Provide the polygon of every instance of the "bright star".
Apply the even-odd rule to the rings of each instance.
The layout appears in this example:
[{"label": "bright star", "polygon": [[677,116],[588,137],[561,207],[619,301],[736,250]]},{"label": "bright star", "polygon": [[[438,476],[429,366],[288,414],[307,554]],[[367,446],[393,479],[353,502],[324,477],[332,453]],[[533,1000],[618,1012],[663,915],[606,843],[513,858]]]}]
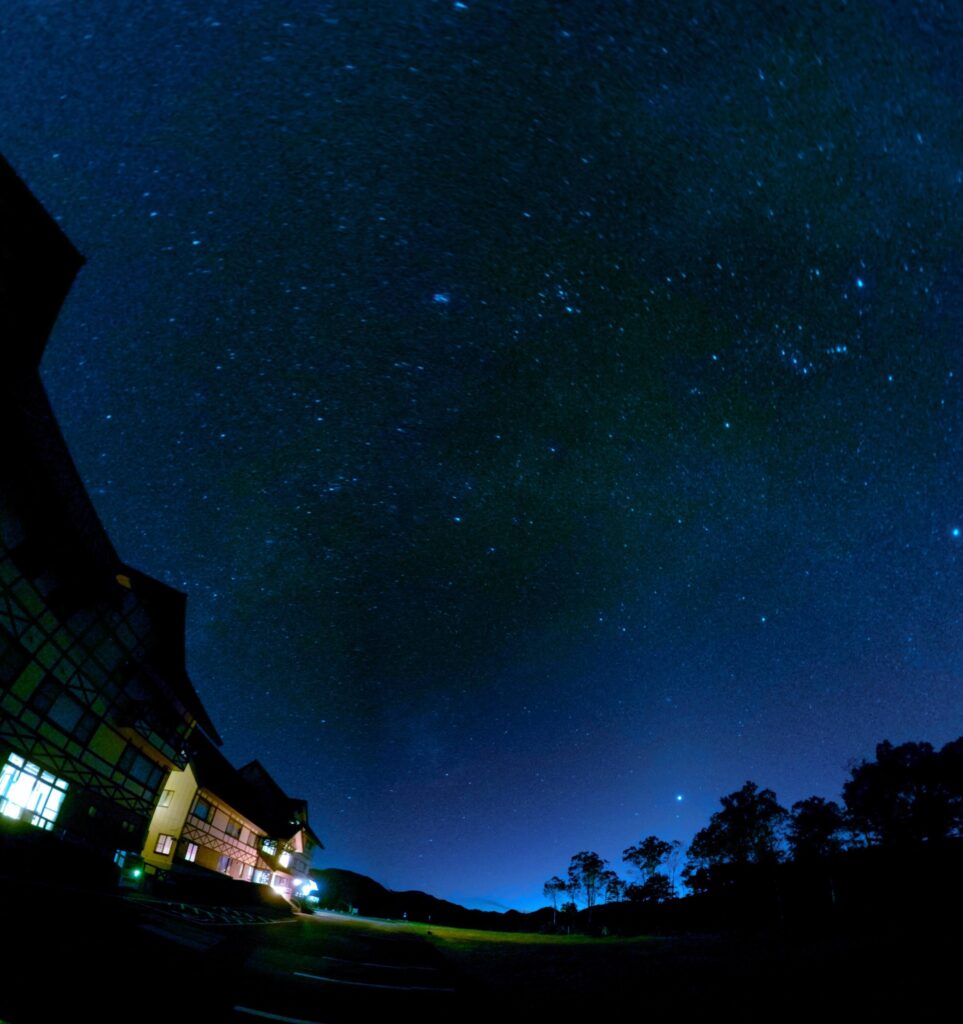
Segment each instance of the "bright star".
[{"label": "bright star", "polygon": [[679,793],[680,794],[676,794],[675,798],[676,802],[683,802],[683,794]]},{"label": "bright star", "polygon": [[961,534],[961,527],[953,527],[951,530],[951,536],[954,538],[960,538]]},{"label": "bright star", "polygon": [[450,301],[450,295],[447,293],[438,292],[433,294],[433,302],[440,304],[448,304]]}]

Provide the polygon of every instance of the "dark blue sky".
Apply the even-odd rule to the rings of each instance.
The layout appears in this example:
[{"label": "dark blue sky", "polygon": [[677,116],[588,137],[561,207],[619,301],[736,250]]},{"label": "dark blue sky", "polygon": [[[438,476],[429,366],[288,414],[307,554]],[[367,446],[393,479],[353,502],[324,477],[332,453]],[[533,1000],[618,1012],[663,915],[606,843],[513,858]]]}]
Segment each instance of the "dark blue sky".
[{"label": "dark blue sky", "polygon": [[50,343],[43,375],[81,472],[123,558],[189,593],[189,669],[236,762],[259,756],[288,789],[307,798],[330,864],[370,873],[389,886],[528,907],[577,850],[593,849],[617,863],[622,848],[651,832],[687,842],[727,793],[751,778],[789,803],[814,793],[837,797],[849,760],[870,755],[878,739],[946,741],[962,733],[960,535],[963,120],[963,19],[934,4],[728,4],[367,2],[11,3],[0,21],[0,147],[88,259]]}]

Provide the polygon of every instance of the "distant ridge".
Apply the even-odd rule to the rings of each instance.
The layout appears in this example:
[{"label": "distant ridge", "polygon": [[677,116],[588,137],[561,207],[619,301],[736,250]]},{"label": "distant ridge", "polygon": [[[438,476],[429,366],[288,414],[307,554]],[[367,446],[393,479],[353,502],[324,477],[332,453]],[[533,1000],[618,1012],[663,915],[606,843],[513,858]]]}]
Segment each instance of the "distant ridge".
[{"label": "distant ridge", "polygon": [[504,931],[537,931],[551,924],[552,913],[548,907],[528,914],[512,910],[500,912],[469,909],[420,891],[391,891],[370,877],[345,869],[327,868],[311,870],[311,876],[319,885],[319,904],[320,908],[350,912],[353,907],[362,916],[414,921],[457,927]]}]

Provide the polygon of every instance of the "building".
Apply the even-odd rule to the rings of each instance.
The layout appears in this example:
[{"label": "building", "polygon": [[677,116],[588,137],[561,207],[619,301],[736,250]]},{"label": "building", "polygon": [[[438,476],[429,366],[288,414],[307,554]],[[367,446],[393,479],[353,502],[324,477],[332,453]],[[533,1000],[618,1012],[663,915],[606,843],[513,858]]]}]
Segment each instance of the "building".
[{"label": "building", "polygon": [[47,336],[83,260],[5,161],[0,160],[0,474],[0,819],[17,820],[106,851],[140,850],[168,773],[184,769],[198,729],[220,742],[186,671],[184,645],[185,595],[127,566],[114,550],[71,459],[40,380],[39,367]]},{"label": "building", "polygon": [[149,871],[179,871],[188,863],[238,879],[268,885],[290,897],[295,890],[295,880],[307,878],[313,851],[324,847],[307,822],[307,803],[288,797],[257,760],[238,770],[211,744],[198,735],[191,761],[183,770],[170,773],[153,817],[142,855]]},{"label": "building", "polygon": [[269,830],[269,837],[261,843],[261,870],[271,872],[271,886],[291,897],[299,880],[307,878],[314,851],[324,849],[321,841],[309,824],[307,803],[303,799],[288,797],[259,761],[255,760],[239,769],[239,774],[254,791],[271,816],[265,819]]},{"label": "building", "polygon": [[182,771],[171,772],[152,820],[143,853],[148,869],[172,870],[179,863],[189,863],[245,881],[270,881],[259,872],[259,852],[261,844],[267,837],[267,830],[258,822],[267,814],[237,771],[212,744],[199,737],[190,762]]}]

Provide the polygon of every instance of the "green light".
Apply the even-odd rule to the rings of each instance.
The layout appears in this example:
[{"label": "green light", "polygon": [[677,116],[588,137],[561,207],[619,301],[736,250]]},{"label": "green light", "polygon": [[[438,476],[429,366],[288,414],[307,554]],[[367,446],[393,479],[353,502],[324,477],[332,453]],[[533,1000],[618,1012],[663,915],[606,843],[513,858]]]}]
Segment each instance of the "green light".
[{"label": "green light", "polygon": [[141,874],[141,869],[137,868],[136,868],[132,871],[132,877],[137,878],[139,878]]}]

